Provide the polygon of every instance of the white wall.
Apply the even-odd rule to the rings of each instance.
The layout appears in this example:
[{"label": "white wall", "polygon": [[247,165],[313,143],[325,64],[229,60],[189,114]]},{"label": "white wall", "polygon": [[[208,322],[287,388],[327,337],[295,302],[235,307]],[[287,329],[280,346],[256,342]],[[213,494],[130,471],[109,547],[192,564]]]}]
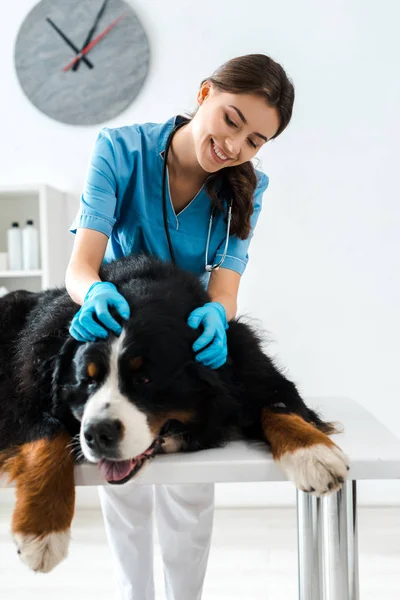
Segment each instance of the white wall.
[{"label": "white wall", "polygon": [[[400,207],[396,164],[399,158],[400,48],[397,25],[400,18],[400,4],[394,0],[373,0],[289,1],[254,0],[250,3],[208,0],[202,2],[138,0],[132,1],[150,36],[152,51],[151,72],[144,89],[132,106],[117,118],[104,124],[111,127],[135,122],[162,121],[179,112],[193,108],[199,82],[229,57],[252,52],[266,52],[282,64],[294,81],[297,95],[292,123],[282,137],[268,145],[260,154],[261,166],[270,176],[270,187],[264,198],[264,208],[251,249],[251,260],[241,286],[240,310],[261,320],[273,339],[271,349],[305,396],[341,394],[354,397],[400,436],[400,403],[398,379],[400,324],[400,240]],[[71,219],[77,207],[93,142],[100,127],[74,127],[56,123],[37,111],[28,101],[19,87],[13,64],[13,45],[19,26],[35,0],[0,3],[0,22],[7,24],[0,37],[1,79],[0,109],[1,119],[0,184],[43,181],[73,194],[70,209]],[[290,485],[264,486],[256,485],[236,490],[235,498],[256,502],[291,502],[294,498]],[[376,486],[374,482],[361,485],[361,501],[400,502],[400,482]],[[220,486],[218,499],[223,502],[232,495],[232,486]]]}]

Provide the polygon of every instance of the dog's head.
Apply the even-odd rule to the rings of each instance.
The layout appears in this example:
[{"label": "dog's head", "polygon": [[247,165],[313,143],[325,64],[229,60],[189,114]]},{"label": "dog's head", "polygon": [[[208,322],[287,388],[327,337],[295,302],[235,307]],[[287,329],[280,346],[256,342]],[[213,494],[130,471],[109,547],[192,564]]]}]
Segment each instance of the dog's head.
[{"label": "dog's head", "polygon": [[53,379],[53,392],[55,411],[66,406],[80,423],[80,444],[83,455],[89,461],[98,463],[102,477],[111,483],[125,483],[139,470],[146,460],[158,451],[168,435],[172,423],[179,423],[182,427],[200,424],[207,413],[207,402],[225,392],[218,373],[196,361],[192,346],[200,331],[191,329],[185,321],[169,313],[155,311],[153,307],[149,306],[132,312],[130,319],[124,323],[123,330],[119,337],[110,333],[107,339],[83,344],[72,338],[67,340],[57,358]]}]

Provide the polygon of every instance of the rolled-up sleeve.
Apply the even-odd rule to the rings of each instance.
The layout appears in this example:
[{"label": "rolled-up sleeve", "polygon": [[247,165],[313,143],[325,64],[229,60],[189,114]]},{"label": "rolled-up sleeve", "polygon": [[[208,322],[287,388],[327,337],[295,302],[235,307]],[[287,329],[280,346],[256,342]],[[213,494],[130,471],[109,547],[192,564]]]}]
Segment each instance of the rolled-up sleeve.
[{"label": "rolled-up sleeve", "polygon": [[117,178],[118,167],[117,156],[108,128],[104,128],[99,132],[92,154],[80,203],[79,210],[69,229],[74,234],[78,228],[90,228],[101,232],[109,237],[116,221],[115,212],[116,208]]},{"label": "rolled-up sleeve", "polygon": [[[234,235],[230,235],[226,256],[221,268],[225,268],[233,270],[243,275],[249,259],[248,249],[262,208],[262,197],[268,186],[269,182],[268,176],[260,171],[256,171],[257,175],[258,181],[254,194],[254,211],[250,219],[251,230],[247,239],[243,240]],[[216,252],[214,263],[218,263],[222,259],[224,252],[225,238]]]}]

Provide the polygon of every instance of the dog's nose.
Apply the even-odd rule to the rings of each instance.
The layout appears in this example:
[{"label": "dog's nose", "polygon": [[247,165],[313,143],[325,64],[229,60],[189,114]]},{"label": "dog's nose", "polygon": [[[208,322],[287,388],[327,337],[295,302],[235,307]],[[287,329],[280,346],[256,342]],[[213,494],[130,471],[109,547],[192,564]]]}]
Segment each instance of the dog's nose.
[{"label": "dog's nose", "polygon": [[84,430],[84,438],[89,448],[94,451],[100,453],[106,453],[116,448],[117,445],[120,440],[122,429],[122,424],[120,420],[116,419],[110,419],[89,423]]}]

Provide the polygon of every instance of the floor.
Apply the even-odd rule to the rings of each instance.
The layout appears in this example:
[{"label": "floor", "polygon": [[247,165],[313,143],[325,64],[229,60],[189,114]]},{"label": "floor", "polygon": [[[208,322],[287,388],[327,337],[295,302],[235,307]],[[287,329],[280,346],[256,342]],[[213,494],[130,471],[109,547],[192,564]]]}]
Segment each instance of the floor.
[{"label": "floor", "polygon": [[[297,600],[297,563],[296,514],[293,508],[271,509],[216,509],[212,546],[203,596],[203,600]],[[69,557],[51,573],[46,575],[32,573],[19,561],[12,541],[8,533],[12,506],[0,506],[0,596],[2,600],[104,600],[117,600],[109,552],[106,543],[101,514],[97,509],[79,509],[75,516]],[[363,508],[359,509],[360,600],[400,600],[400,508]],[[155,550],[155,575],[157,600],[164,600],[162,565],[156,541]]]}]

